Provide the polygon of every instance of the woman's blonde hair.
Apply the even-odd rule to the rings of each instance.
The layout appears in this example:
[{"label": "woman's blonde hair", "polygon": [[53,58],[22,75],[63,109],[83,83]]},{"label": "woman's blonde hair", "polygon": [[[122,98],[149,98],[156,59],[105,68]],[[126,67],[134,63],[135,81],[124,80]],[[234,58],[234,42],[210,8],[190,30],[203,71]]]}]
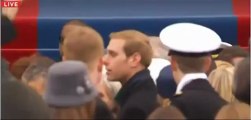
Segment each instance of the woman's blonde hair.
[{"label": "woman's blonde hair", "polygon": [[210,83],[215,90],[222,98],[229,102],[233,102],[235,99],[235,98],[232,92],[233,84],[233,75],[234,67],[229,67],[223,68],[225,67],[222,67],[218,68],[214,70],[210,73],[209,78],[208,78]]},{"label": "woman's blonde hair", "polygon": [[216,67],[219,68],[228,68],[235,67],[230,63],[225,61],[219,60],[215,60]]}]

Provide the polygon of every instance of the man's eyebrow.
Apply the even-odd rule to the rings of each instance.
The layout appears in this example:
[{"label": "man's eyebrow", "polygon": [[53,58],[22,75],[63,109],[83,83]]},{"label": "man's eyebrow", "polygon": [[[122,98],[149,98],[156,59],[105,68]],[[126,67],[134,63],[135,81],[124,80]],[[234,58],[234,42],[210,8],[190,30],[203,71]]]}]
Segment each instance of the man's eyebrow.
[{"label": "man's eyebrow", "polygon": [[108,53],[111,54],[117,54],[115,51],[111,50],[107,50]]}]

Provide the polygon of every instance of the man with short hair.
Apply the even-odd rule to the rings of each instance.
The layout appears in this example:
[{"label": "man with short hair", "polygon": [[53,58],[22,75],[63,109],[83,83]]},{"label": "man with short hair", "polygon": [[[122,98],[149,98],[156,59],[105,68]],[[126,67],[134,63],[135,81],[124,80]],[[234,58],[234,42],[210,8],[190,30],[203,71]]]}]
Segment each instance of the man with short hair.
[{"label": "man with short hair", "polygon": [[135,119],[145,119],[155,108],[157,104],[156,98],[157,94],[157,90],[151,77],[148,69],[147,69],[151,62],[153,52],[148,40],[149,38],[144,34],[138,31],[134,30],[125,30],[120,32],[110,33],[110,40],[109,44],[107,48],[108,53],[104,57],[104,63],[106,67],[107,71],[107,79],[111,81],[121,81],[122,87],[117,95],[116,94],[115,100],[117,101],[121,108],[119,115],[119,119],[130,119],[128,118]]},{"label": "man with short hair", "polygon": [[219,96],[208,82],[206,72],[209,70],[211,62],[211,54],[209,54],[219,48],[221,43],[221,39],[217,33],[210,29],[206,27],[197,24],[189,23],[177,23],[166,27],[161,31],[160,36],[161,41],[170,49],[169,55],[171,56],[171,66],[173,74],[177,87],[175,95],[171,100],[171,105],[173,105],[180,109],[187,119],[214,119],[216,114],[222,106],[226,104],[226,101]]},{"label": "man with short hair", "polygon": [[[95,86],[99,93],[100,98],[101,98],[111,110],[114,105],[113,106],[113,99],[111,93],[110,95],[110,90],[103,80],[102,75],[102,64],[103,66],[102,58],[104,54],[104,45],[103,40],[101,36],[96,30],[91,27],[84,24],[80,24],[80,21],[76,22],[71,22],[74,23],[72,26],[64,27],[62,31],[63,34],[61,46],[62,56],[63,61],[68,60],[73,60],[80,61],[86,64],[87,66],[88,73],[90,77],[91,81]],[[69,31],[64,33],[65,29],[69,29]]]}]

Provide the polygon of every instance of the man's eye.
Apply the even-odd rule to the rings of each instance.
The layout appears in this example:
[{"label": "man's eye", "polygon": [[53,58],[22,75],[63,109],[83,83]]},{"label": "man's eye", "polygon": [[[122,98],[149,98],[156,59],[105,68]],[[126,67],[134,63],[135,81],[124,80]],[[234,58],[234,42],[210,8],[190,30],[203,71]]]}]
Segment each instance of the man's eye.
[{"label": "man's eye", "polygon": [[109,52],[108,54],[113,57],[115,57],[117,54],[113,52]]},{"label": "man's eye", "polygon": [[114,53],[112,53],[111,56],[114,57],[117,55]]}]

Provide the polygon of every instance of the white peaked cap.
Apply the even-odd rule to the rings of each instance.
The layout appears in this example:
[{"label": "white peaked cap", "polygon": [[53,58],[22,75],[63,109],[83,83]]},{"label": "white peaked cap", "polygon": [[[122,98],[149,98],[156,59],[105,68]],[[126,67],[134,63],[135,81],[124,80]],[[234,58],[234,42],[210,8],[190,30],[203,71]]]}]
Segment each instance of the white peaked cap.
[{"label": "white peaked cap", "polygon": [[162,43],[172,50],[177,52],[184,53],[204,53],[208,52],[208,53],[218,49],[220,46],[222,42],[220,37],[216,32],[211,29],[204,26],[192,23],[175,23],[177,24],[173,24],[166,27],[160,32],[160,36],[159,36]]}]

